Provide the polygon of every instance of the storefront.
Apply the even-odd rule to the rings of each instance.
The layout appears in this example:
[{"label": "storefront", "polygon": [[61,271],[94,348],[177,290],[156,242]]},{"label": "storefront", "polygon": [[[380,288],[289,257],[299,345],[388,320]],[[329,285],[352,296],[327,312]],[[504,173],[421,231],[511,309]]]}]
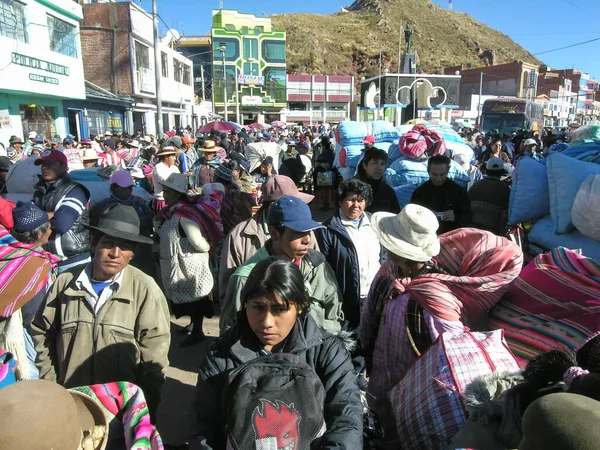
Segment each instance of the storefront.
[{"label": "storefront", "polygon": [[103,91],[86,86],[86,101],[64,101],[64,114],[67,118],[68,132],[78,138],[88,138],[92,135],[99,135],[109,131],[115,134],[122,133],[132,134],[134,132],[131,113],[133,101],[132,97],[115,95],[107,91]]},{"label": "storefront", "polygon": [[11,134],[24,139],[29,131],[35,131],[47,138],[58,136],[64,137],[68,130],[68,117],[63,107],[63,99],[85,99],[84,75],[79,36],[79,20],[83,18],[81,6],[75,2],[66,0],[54,0],[46,2],[29,2],[25,4],[15,3],[10,16],[0,16],[2,20],[12,20],[12,26],[0,35],[0,68],[2,68],[0,79],[0,142],[7,144]]}]

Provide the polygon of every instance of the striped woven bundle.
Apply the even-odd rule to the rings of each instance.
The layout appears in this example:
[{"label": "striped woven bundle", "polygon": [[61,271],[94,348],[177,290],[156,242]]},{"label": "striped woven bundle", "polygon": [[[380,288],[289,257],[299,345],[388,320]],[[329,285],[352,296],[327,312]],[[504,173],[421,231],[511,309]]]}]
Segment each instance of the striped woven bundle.
[{"label": "striped woven bundle", "polygon": [[574,251],[560,247],[549,253],[539,255],[525,268],[511,286],[508,295],[490,311],[490,329],[504,329],[507,341],[511,349],[522,365],[535,356],[553,349],[564,349],[575,351],[593,335],[600,331],[600,265]]},{"label": "striped woven bundle", "polygon": [[[109,443],[113,440],[119,441],[123,439],[112,435],[112,430],[124,429],[124,439],[127,450],[164,450],[161,436],[151,422],[144,394],[138,386],[128,382],[113,382],[111,383],[79,387],[73,389],[93,398],[102,408],[109,422]],[[122,428],[118,426],[113,428],[112,421],[120,419],[122,423]]]},{"label": "striped woven bundle", "polygon": [[507,239],[482,230],[470,228],[462,228],[440,236],[441,252],[435,259],[439,265],[447,271],[450,275],[436,274],[427,274],[412,280],[406,278],[405,290],[410,293],[423,308],[436,317],[450,321],[461,321],[464,325],[472,328],[476,327],[486,311],[495,305],[506,292],[510,283],[516,278],[521,270],[523,261],[522,251],[518,246]]},{"label": "striped woven bundle", "polygon": [[0,318],[8,318],[11,314],[33,298],[37,293],[46,288],[51,278],[53,268],[60,259],[42,249],[42,247],[31,244],[26,244],[16,241],[4,227],[0,226]]}]

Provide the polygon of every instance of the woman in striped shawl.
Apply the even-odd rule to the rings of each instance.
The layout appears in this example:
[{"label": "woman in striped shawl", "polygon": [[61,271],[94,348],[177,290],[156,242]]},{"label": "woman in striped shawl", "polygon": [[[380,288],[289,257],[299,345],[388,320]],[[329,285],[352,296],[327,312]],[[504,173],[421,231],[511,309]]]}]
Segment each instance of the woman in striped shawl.
[{"label": "woman in striped shawl", "polygon": [[[35,355],[30,336],[27,330],[51,282],[58,258],[42,249],[42,245],[47,243],[51,233],[48,215],[31,203],[19,203],[13,211],[14,228],[10,231],[0,225],[0,347],[13,353],[17,361],[21,361],[19,368],[21,378],[36,378],[37,370],[34,365]],[[30,364],[25,363],[29,359]]]}]

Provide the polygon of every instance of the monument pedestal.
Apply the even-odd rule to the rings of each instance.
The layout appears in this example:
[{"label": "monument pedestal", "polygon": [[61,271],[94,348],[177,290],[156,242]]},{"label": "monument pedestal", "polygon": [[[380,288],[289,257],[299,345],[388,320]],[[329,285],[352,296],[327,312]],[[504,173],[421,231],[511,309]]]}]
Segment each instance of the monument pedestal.
[{"label": "monument pedestal", "polygon": [[417,60],[416,51],[411,53],[404,53],[402,61],[402,67],[401,73],[406,74],[416,74],[416,70]]}]

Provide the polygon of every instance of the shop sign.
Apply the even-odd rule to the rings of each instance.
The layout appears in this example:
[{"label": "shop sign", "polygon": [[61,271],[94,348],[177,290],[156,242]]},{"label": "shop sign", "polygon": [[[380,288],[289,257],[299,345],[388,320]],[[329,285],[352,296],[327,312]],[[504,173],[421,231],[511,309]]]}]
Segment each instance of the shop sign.
[{"label": "shop sign", "polygon": [[114,131],[121,131],[123,130],[122,121],[122,117],[119,115],[113,114],[115,115],[109,115],[108,118],[107,124],[107,128],[111,129]]},{"label": "shop sign", "polygon": [[0,110],[0,128],[11,128],[11,124],[10,117],[8,109],[2,109],[4,110]]},{"label": "shop sign", "polygon": [[32,82],[33,81],[41,82],[49,84],[57,85],[59,84],[59,80],[57,78],[40,75],[32,73],[29,74],[29,78]]},{"label": "shop sign", "polygon": [[262,105],[263,101],[262,97],[258,96],[242,96],[241,101],[242,99],[242,105],[251,106],[258,106]]},{"label": "shop sign", "polygon": [[37,69],[56,74],[60,75],[69,76],[70,74],[70,70],[68,67],[58,64],[39,59],[13,52],[11,58],[12,63],[26,67]]},{"label": "shop sign", "polygon": [[240,74],[239,76],[238,74],[238,83],[242,85],[264,86],[265,82],[265,76],[247,75]]}]

